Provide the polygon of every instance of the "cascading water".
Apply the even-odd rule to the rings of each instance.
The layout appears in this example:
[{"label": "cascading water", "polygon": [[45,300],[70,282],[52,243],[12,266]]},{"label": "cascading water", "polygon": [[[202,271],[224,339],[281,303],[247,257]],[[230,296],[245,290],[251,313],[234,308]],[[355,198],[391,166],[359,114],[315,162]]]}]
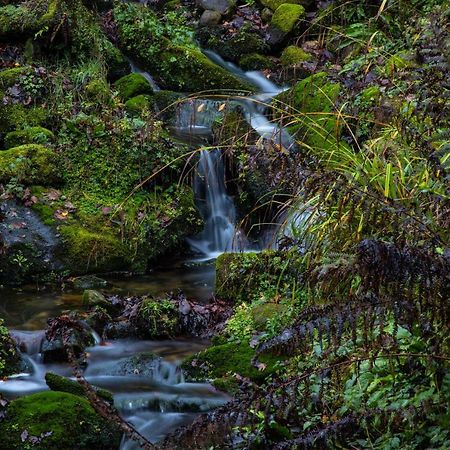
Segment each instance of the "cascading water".
[{"label": "cascading water", "polygon": [[207,256],[208,259],[213,258],[224,252],[238,251],[246,248],[247,244],[246,238],[236,227],[236,212],[232,198],[226,193],[224,166],[221,150],[216,149],[211,151],[204,150],[200,152],[200,158],[197,167],[197,174],[194,183],[194,189],[197,199],[197,204],[205,222],[205,226],[202,232],[196,237],[189,240],[191,246],[195,251]]},{"label": "cascading water", "polygon": [[[292,139],[285,129],[281,128],[275,123],[269,121],[264,112],[272,98],[284,90],[270,81],[261,72],[251,71],[246,73],[233,64],[224,60],[218,55],[211,51],[204,51],[212,61],[253,85],[261,91],[257,94],[249,97],[238,97],[222,101],[206,99],[192,99],[182,103],[178,110],[175,129],[181,135],[196,135],[207,136],[211,135],[214,122],[223,115],[222,111],[239,108],[242,112],[247,122],[262,138],[276,143],[287,149],[291,148],[294,144]],[[249,246],[249,242],[243,231],[236,226],[236,212],[232,198],[227,194],[222,153],[219,149],[201,151],[194,186],[198,206],[205,222],[204,230],[197,236],[188,240],[194,252],[202,254],[207,259],[212,259],[224,252],[234,252],[258,249]]]}]

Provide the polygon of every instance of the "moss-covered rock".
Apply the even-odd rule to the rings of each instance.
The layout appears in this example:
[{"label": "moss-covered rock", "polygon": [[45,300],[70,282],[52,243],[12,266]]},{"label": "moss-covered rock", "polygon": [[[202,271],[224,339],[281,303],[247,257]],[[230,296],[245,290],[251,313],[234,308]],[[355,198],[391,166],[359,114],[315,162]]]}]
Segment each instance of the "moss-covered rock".
[{"label": "moss-covered rock", "polygon": [[286,36],[293,32],[296,26],[305,15],[305,10],[303,6],[296,4],[281,4],[275,11],[270,22],[269,37],[270,35],[269,42],[272,44],[278,44],[284,40]]},{"label": "moss-covered rock", "polygon": [[21,364],[21,360],[20,355],[18,351],[14,342],[9,334],[8,329],[3,325],[3,321],[4,320],[0,319],[0,377],[4,377],[15,373],[19,371]]},{"label": "moss-covered rock", "polygon": [[20,77],[28,73],[31,69],[25,65],[21,67],[17,67],[6,69],[0,71],[0,90],[4,90],[14,85],[19,81]]},{"label": "moss-covered rock", "polygon": [[111,304],[107,301],[104,295],[100,292],[96,290],[90,289],[88,289],[83,292],[82,301],[84,306],[91,307],[100,306],[108,308]]},{"label": "moss-covered rock", "polygon": [[275,66],[274,62],[268,57],[257,53],[252,53],[241,57],[239,61],[239,66],[244,70],[257,70],[259,71],[267,69],[273,69]]},{"label": "moss-covered rock", "polygon": [[302,62],[307,61],[311,58],[311,55],[303,50],[304,49],[294,46],[287,46],[283,51],[280,58],[282,65],[286,67],[297,64]]},{"label": "moss-covered rock", "polygon": [[219,90],[224,89],[228,90],[251,91],[255,89],[245,82],[239,79],[211,61],[200,51],[193,48],[178,46],[174,46],[162,53],[157,65],[158,74],[167,89],[191,92],[212,89]]},{"label": "moss-covered rock", "polygon": [[39,448],[47,450],[71,449],[86,450],[91,449],[108,450],[119,447],[121,437],[121,433],[113,422],[105,420],[96,413],[87,400],[79,396],[68,393],[49,391],[35,394],[15,400],[8,406],[6,416],[0,423],[0,434],[2,438],[0,448],[11,450],[22,450],[28,446],[32,447],[32,437],[40,438]]},{"label": "moss-covered rock", "polygon": [[85,87],[85,91],[88,98],[92,101],[102,103],[103,105],[108,103],[111,97],[111,92],[108,83],[103,79],[94,79],[87,83]]},{"label": "moss-covered rock", "polygon": [[138,95],[131,98],[125,102],[125,110],[131,115],[140,115],[145,109],[150,109],[152,102],[151,96],[145,95]]},{"label": "moss-covered rock", "polygon": [[273,11],[277,11],[278,7],[284,4],[295,4],[304,6],[308,6],[311,2],[311,0],[260,0],[263,5]]},{"label": "moss-covered rock", "polygon": [[114,83],[114,86],[123,100],[127,100],[139,95],[146,94],[152,94],[153,90],[149,83],[142,74],[135,73],[131,73],[121,78]]},{"label": "moss-covered rock", "polygon": [[108,229],[98,230],[89,229],[80,224],[72,224],[60,226],[60,233],[64,248],[63,253],[61,257],[67,267],[69,267],[72,273],[85,273],[103,271],[111,271],[129,268],[131,264],[130,252],[124,243]]},{"label": "moss-covered rock", "polygon": [[56,21],[59,5],[62,0],[49,0],[48,2],[30,3],[25,2],[19,5],[7,5],[0,8],[0,39],[11,38],[23,39],[33,35],[41,30],[47,31],[52,23]]},{"label": "moss-covered rock", "polygon": [[178,309],[174,303],[166,299],[155,299],[150,297],[143,300],[139,309],[139,322],[141,322],[140,327],[142,330],[146,330],[147,336],[151,338],[162,338],[173,337],[176,333],[179,323],[179,314]]},{"label": "moss-covered rock", "polygon": [[[87,396],[83,388],[80,384],[65,377],[49,372],[45,373],[45,380],[48,387],[52,391],[64,392],[83,397]],[[98,396],[111,403],[113,402],[113,397],[110,391],[93,387]]]},{"label": "moss-covered rock", "polygon": [[28,127],[41,126],[45,125],[49,117],[49,111],[40,106],[33,106],[29,107],[19,104],[9,104],[0,106],[0,132],[6,132],[14,130],[19,130]]},{"label": "moss-covered rock", "polygon": [[267,365],[264,370],[260,370],[252,365],[252,360],[255,355],[255,350],[250,347],[248,342],[233,342],[211,347],[188,358],[182,365],[183,370],[190,380],[208,380],[221,379],[222,385],[225,380],[233,376],[235,373],[251,379],[256,382],[261,382],[270,374],[275,370],[275,366],[277,362],[283,359],[269,354],[262,356],[260,361]]},{"label": "moss-covered rock", "polygon": [[5,148],[8,149],[26,144],[45,144],[54,140],[54,136],[53,132],[43,127],[30,127],[23,130],[20,130],[7,133],[5,137]]},{"label": "moss-covered rock", "polygon": [[105,61],[107,68],[108,76],[108,80],[115,81],[124,76],[130,73],[130,63],[126,60],[124,56],[119,49],[112,44],[109,40],[105,39],[103,42],[103,48]]},{"label": "moss-covered rock", "polygon": [[58,163],[58,156],[51,150],[41,145],[35,144],[26,144],[0,152],[0,182],[7,183],[13,178],[19,182],[29,185],[34,184],[47,185],[51,185],[60,181],[60,169]]}]

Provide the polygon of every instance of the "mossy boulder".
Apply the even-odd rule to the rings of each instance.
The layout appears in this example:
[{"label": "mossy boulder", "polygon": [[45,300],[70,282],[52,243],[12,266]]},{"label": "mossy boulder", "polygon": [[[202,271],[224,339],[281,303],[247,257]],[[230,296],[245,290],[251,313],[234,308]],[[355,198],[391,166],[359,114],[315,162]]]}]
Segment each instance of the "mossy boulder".
[{"label": "mossy boulder", "polygon": [[244,70],[259,71],[267,69],[273,69],[275,66],[274,62],[268,57],[257,53],[252,53],[241,57],[239,61],[239,66]]},{"label": "mossy boulder", "polygon": [[307,61],[311,59],[311,55],[303,50],[303,49],[296,46],[287,46],[283,51],[280,58],[282,65],[286,67],[298,64],[302,62]]},{"label": "mossy boulder", "polygon": [[256,382],[263,382],[265,378],[275,370],[275,366],[277,362],[283,359],[283,357],[278,357],[270,354],[261,356],[260,361],[266,365],[262,371],[252,365],[252,360],[255,356],[255,350],[249,346],[249,342],[232,342],[210,347],[209,348],[190,357],[182,363],[182,369],[189,379],[199,381],[221,379],[222,385],[226,378],[229,380],[235,373],[251,379]]},{"label": "mossy boulder", "polygon": [[226,90],[251,91],[255,90],[251,85],[233,75],[207,58],[200,50],[192,48],[179,46],[174,46],[162,53],[160,59],[155,63],[159,75],[166,89],[180,91],[193,92],[212,89],[217,90],[225,89]]},{"label": "mossy boulder", "polygon": [[140,306],[138,314],[138,328],[149,338],[165,338],[175,336],[179,326],[179,312],[177,307],[174,303],[167,299],[155,299],[150,297],[143,300]]},{"label": "mossy boulder", "polygon": [[94,410],[87,399],[70,393],[49,391],[43,392],[20,398],[11,402],[6,411],[6,416],[0,423],[0,434],[2,438],[0,448],[11,450],[22,450],[33,446],[32,437],[40,438],[39,448],[45,450],[75,449],[82,450],[90,450],[94,448],[100,450],[108,450],[120,447],[121,433],[114,423],[99,416]]},{"label": "mossy boulder", "polygon": [[35,144],[26,144],[3,151],[0,151],[0,183],[7,183],[13,178],[19,182],[29,185],[35,184],[44,185],[54,185],[60,181],[60,170],[58,162],[59,158],[53,151],[41,145]]},{"label": "mossy boulder", "polygon": [[[51,372],[47,372],[45,375],[45,380],[47,385],[51,391],[64,392],[83,397],[87,396],[82,386],[77,382]],[[113,402],[113,397],[110,391],[93,387],[98,396],[111,403]]]},{"label": "mossy boulder", "polygon": [[0,254],[0,284],[15,285],[25,282],[38,281],[53,272],[59,270],[60,264],[54,253],[59,244],[56,233],[42,222],[37,214],[29,208],[11,200],[5,200],[0,206],[0,214],[3,218],[0,222],[0,234],[2,238],[2,250]]},{"label": "mossy boulder", "polygon": [[278,7],[284,4],[292,4],[301,5],[305,7],[312,3],[311,0],[260,0],[263,6],[268,7],[271,11],[275,11],[279,8]]},{"label": "mossy boulder", "polygon": [[0,90],[4,90],[14,85],[19,81],[20,77],[30,72],[31,68],[26,66],[17,67],[6,69],[0,71]]},{"label": "mossy boulder", "polygon": [[63,244],[63,250],[61,257],[66,267],[70,268],[72,274],[119,270],[129,268],[131,264],[130,252],[124,243],[111,231],[105,228],[96,230],[87,228],[81,224],[75,223],[70,225],[64,225],[60,227],[60,233]]},{"label": "mossy boulder", "polygon": [[5,139],[5,148],[8,149],[26,144],[45,144],[54,140],[54,136],[53,132],[43,127],[31,127],[21,130],[10,132],[6,134]]},{"label": "mossy boulder", "polygon": [[103,48],[105,61],[107,69],[107,76],[109,81],[115,81],[126,75],[130,73],[131,68],[129,63],[119,49],[112,44],[109,40],[105,39],[103,42]]},{"label": "mossy boulder", "polygon": [[7,328],[3,325],[3,321],[4,320],[0,319],[0,377],[5,377],[9,375],[13,374],[19,371],[21,366],[21,359],[20,354],[17,349],[16,345],[10,335]]},{"label": "mossy boulder", "polygon": [[269,35],[270,36],[269,41],[272,44],[278,44],[284,40],[289,34],[293,32],[296,26],[305,15],[305,9],[303,6],[296,4],[287,4],[283,3],[275,11],[270,22]]},{"label": "mossy boulder", "polygon": [[139,95],[146,94],[152,94],[153,90],[151,86],[144,76],[140,74],[136,73],[131,73],[117,80],[114,84],[114,88],[118,91],[119,95],[123,100],[127,100]]},{"label": "mossy boulder", "polygon": [[0,39],[14,38],[23,40],[33,35],[41,30],[48,30],[52,24],[56,21],[61,0],[50,0],[47,2],[41,2],[37,4],[23,2],[22,4],[16,5],[7,5],[0,8]]},{"label": "mossy boulder", "polygon": [[108,308],[108,307],[112,305],[107,301],[104,295],[100,292],[96,290],[90,289],[88,289],[83,292],[82,299],[83,305],[87,306],[88,307],[92,307],[99,306]]},{"label": "mossy boulder", "polygon": [[89,100],[100,103],[105,104],[109,103],[112,95],[110,88],[106,80],[102,79],[94,79],[87,83],[85,87],[85,92]]},{"label": "mossy boulder", "polygon": [[151,96],[145,95],[138,95],[131,98],[125,102],[125,109],[130,115],[134,115],[139,116],[145,110],[150,108],[152,103]]},{"label": "mossy boulder", "polygon": [[49,111],[40,106],[26,106],[19,104],[8,104],[6,105],[1,105],[0,110],[0,132],[4,133],[10,131],[23,129],[28,127],[41,126],[45,125],[49,118]]}]

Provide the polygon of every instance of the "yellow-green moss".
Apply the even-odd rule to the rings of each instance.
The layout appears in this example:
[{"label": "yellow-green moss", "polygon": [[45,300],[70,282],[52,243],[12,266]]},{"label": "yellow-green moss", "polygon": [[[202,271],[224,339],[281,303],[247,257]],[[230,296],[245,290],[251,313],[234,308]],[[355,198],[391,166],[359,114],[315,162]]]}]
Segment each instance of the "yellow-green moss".
[{"label": "yellow-green moss", "polygon": [[21,450],[35,446],[22,434],[26,431],[28,436],[43,437],[38,447],[43,450],[77,449],[82,450],[108,450],[119,447],[121,434],[113,422],[101,418],[94,410],[87,399],[69,393],[48,391],[35,394],[12,401],[8,407],[6,417],[0,422],[1,448],[12,450]]},{"label": "yellow-green moss", "polygon": [[103,103],[103,104],[108,103],[112,95],[108,84],[105,80],[101,79],[95,79],[87,83],[85,87],[85,91],[87,95],[90,100]]},{"label": "yellow-green moss", "polygon": [[22,67],[16,67],[0,71],[0,89],[6,89],[12,86],[19,81],[20,77],[30,71],[29,67],[24,66]]},{"label": "yellow-green moss", "polygon": [[12,5],[8,5],[0,8],[0,38],[12,37],[25,38],[42,30],[47,30],[57,15],[60,0],[49,0],[46,9],[42,9],[42,1],[40,5],[24,3],[16,6]]},{"label": "yellow-green moss", "polygon": [[414,66],[411,56],[408,55],[404,52],[400,52],[393,55],[388,58],[384,65],[384,69],[385,73],[391,76],[396,72],[403,69],[410,68]]},{"label": "yellow-green moss", "polygon": [[4,377],[15,373],[19,371],[20,363],[20,356],[15,344],[10,335],[7,328],[3,325],[3,321],[4,320],[0,319],[0,377]]},{"label": "yellow-green moss", "polygon": [[10,104],[6,105],[1,105],[0,110],[0,132],[6,132],[14,130],[18,130],[29,127],[44,125],[48,120],[49,114],[47,110],[42,107],[38,106],[27,107],[20,104]]},{"label": "yellow-green moss", "polygon": [[22,145],[27,144],[44,144],[54,139],[54,134],[49,130],[45,128],[41,127],[30,127],[23,130],[20,130],[7,133],[5,140],[5,148],[8,149]]},{"label": "yellow-green moss", "polygon": [[145,109],[149,109],[151,102],[151,97],[146,95],[139,95],[129,99],[125,103],[125,109],[129,114],[134,115],[140,115]]},{"label": "yellow-green moss", "polygon": [[275,11],[272,17],[271,26],[284,33],[289,33],[293,30],[295,26],[305,15],[305,10],[303,6],[296,4],[281,4]]},{"label": "yellow-green moss", "polygon": [[125,244],[108,229],[95,231],[85,228],[80,224],[73,224],[60,226],[60,232],[64,247],[64,254],[62,255],[67,265],[71,269],[72,273],[82,273],[98,271],[111,271],[124,269],[130,266],[129,252]]},{"label": "yellow-green moss", "polygon": [[294,46],[287,46],[283,51],[280,58],[281,62],[283,66],[289,66],[293,65],[309,60],[311,57],[311,55],[303,50],[304,49]]},{"label": "yellow-green moss", "polygon": [[58,162],[59,158],[53,151],[41,145],[33,144],[28,144],[16,147],[0,152],[0,182],[7,183],[13,178],[20,182],[28,184],[32,184],[51,185],[57,183],[60,179],[60,168]]},{"label": "yellow-green moss", "polygon": [[121,78],[114,83],[114,86],[123,100],[127,100],[142,94],[152,94],[153,90],[149,83],[142,74],[135,73],[131,73]]},{"label": "yellow-green moss", "polygon": [[255,355],[255,350],[250,347],[248,342],[233,342],[211,347],[190,357],[183,363],[182,367],[186,374],[192,379],[198,380],[213,379],[222,379],[231,376],[235,373],[251,379],[256,382],[261,382],[270,374],[275,370],[275,365],[278,361],[283,360],[283,357],[275,356],[269,354],[261,356],[261,360],[266,366],[265,370],[260,370],[252,365],[252,360]]},{"label": "yellow-green moss", "polygon": [[295,4],[304,6],[304,5],[309,3],[309,0],[260,0],[263,5],[273,11],[276,11],[278,7],[282,5],[283,4]]},{"label": "yellow-green moss", "polygon": [[164,81],[165,86],[169,89],[193,92],[201,90],[214,89],[228,89],[244,91],[254,91],[253,87],[240,80],[207,58],[201,51],[191,48],[179,46],[174,46],[162,53],[156,64],[158,74]]}]

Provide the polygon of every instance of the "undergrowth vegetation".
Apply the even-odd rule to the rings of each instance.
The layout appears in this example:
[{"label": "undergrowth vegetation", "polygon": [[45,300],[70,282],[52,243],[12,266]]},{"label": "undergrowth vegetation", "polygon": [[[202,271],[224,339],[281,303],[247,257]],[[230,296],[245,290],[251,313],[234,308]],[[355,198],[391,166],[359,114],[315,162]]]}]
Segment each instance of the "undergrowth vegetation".
[{"label": "undergrowth vegetation", "polygon": [[[449,2],[356,2],[336,1],[317,15],[307,32],[314,33],[344,62],[339,67],[323,64],[321,73],[311,76],[278,97],[272,105],[273,117],[293,135],[297,148],[289,150],[298,167],[282,176],[292,178],[291,200],[286,201],[280,253],[237,255],[224,255],[218,259],[216,294],[236,301],[235,314],[228,322],[221,339],[244,343],[257,350],[252,364],[264,373],[261,356],[278,354],[282,362],[276,374],[268,370],[265,380],[239,377],[241,388],[234,401],[165,441],[168,448],[177,440],[197,448],[267,448],[282,449],[315,448],[447,448],[450,442],[449,423],[450,376],[448,335],[450,286],[449,222],[449,101],[448,78]],[[252,149],[234,149],[236,154],[245,152],[252,170],[265,165],[252,159]],[[269,319],[261,325],[261,304],[267,307]],[[265,147],[266,157],[270,158],[274,148]],[[287,152],[279,145],[279,159]]]}]

